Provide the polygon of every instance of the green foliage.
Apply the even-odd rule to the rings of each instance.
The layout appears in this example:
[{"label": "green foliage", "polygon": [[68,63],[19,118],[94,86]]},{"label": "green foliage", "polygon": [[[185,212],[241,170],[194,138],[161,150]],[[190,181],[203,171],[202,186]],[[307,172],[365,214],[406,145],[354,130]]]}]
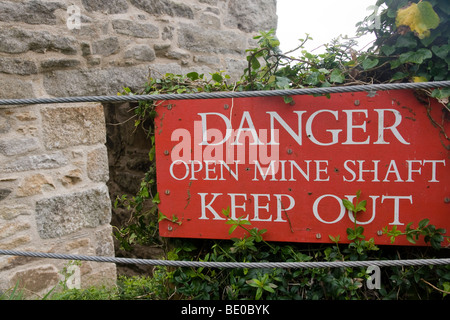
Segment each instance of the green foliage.
[{"label": "green foliage", "polygon": [[380,15],[381,25],[380,29],[370,27],[368,18],[358,24],[360,34],[374,33],[376,37],[375,45],[367,52],[378,59],[377,68],[372,74],[373,79],[380,82],[395,81],[437,81],[449,79],[450,65],[450,25],[449,21],[450,5],[448,1],[431,0],[427,1],[417,0],[412,1],[404,0],[378,0],[375,4],[383,9]]},{"label": "green foliage", "polygon": [[426,243],[430,243],[432,247],[438,250],[441,248],[441,244],[447,236],[445,236],[446,230],[442,228],[437,228],[433,225],[429,225],[429,219],[424,219],[419,222],[417,229],[411,229],[413,222],[408,223],[404,232],[399,231],[395,224],[390,231],[388,227],[383,228],[383,233],[389,236],[392,244],[394,243],[396,238],[401,235],[405,235],[408,241],[414,244],[416,243],[420,236],[424,236],[424,240]]}]

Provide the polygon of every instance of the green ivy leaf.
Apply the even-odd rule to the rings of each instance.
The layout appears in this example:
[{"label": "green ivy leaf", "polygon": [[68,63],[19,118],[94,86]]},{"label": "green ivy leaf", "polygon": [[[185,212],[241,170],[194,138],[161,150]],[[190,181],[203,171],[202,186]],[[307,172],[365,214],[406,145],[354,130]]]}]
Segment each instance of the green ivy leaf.
[{"label": "green ivy leaf", "polygon": [[375,58],[375,59],[366,58],[362,63],[362,66],[364,70],[370,69],[376,66],[379,62],[379,60]]},{"label": "green ivy leaf", "polygon": [[330,82],[333,83],[343,83],[345,79],[345,77],[339,69],[335,69],[331,72],[330,77]]},{"label": "green ivy leaf", "polygon": [[442,59],[446,59],[449,55],[450,47],[450,45],[444,45],[440,46],[434,45],[431,49],[433,53],[437,56]]},{"label": "green ivy leaf", "polygon": [[216,73],[212,74],[212,79],[217,82],[219,83],[223,81],[223,79],[222,75],[219,74],[219,73]]},{"label": "green ivy leaf", "polygon": [[393,53],[395,52],[395,47],[393,47],[395,46],[385,45],[381,47],[381,52],[387,56],[389,56]]},{"label": "green ivy leaf", "polygon": [[399,56],[399,59],[401,63],[409,63],[422,64],[425,59],[429,59],[432,57],[432,53],[429,49],[423,48],[421,48],[416,51],[412,51],[404,53]]},{"label": "green ivy leaf", "polygon": [[199,78],[199,74],[196,72],[191,72],[186,75],[186,76],[193,81],[198,80]]}]

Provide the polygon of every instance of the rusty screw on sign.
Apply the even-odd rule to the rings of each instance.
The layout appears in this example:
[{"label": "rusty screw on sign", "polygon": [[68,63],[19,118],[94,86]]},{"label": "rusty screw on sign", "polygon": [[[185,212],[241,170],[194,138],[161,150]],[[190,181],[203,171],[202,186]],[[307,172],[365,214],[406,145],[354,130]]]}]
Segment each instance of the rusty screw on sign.
[{"label": "rusty screw on sign", "polygon": [[168,190],[165,190],[165,194],[168,195],[170,195],[170,190],[166,189]]}]

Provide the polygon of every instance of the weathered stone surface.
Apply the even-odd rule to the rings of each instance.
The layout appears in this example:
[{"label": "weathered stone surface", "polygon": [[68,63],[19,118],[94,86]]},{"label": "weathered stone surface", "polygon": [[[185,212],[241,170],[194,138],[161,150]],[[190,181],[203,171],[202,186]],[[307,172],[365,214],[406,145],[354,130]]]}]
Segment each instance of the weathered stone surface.
[{"label": "weathered stone surface", "polygon": [[11,223],[6,223],[0,224],[0,240],[1,240],[5,239],[22,231],[30,229],[30,224],[25,222],[9,222]]},{"label": "weathered stone surface", "polygon": [[110,37],[108,38],[96,41],[92,44],[93,54],[96,54],[104,56],[109,56],[116,53],[120,51],[120,46],[119,41],[117,37]]},{"label": "weathered stone surface", "polygon": [[197,55],[193,57],[194,62],[201,64],[214,65],[218,65],[220,62],[220,58],[216,57],[218,56],[201,55]]},{"label": "weathered stone surface", "polygon": [[35,150],[39,148],[39,144],[37,138],[13,138],[9,139],[0,139],[0,154],[8,156],[20,155]]},{"label": "weathered stone surface", "polygon": [[82,181],[82,171],[79,169],[73,169],[66,173],[60,180],[62,184],[66,187],[70,187]]},{"label": "weathered stone surface", "polygon": [[214,6],[217,6],[218,2],[218,0],[199,0],[200,3],[203,3]]},{"label": "weathered stone surface", "polygon": [[151,14],[156,15],[167,15],[175,17],[180,17],[184,18],[193,19],[194,15],[193,10],[187,5],[180,2],[176,2],[169,0],[154,0],[150,1],[146,0],[131,0],[131,2],[134,6]]},{"label": "weathered stone surface", "polygon": [[225,25],[233,28],[237,28],[245,32],[251,32],[266,31],[277,27],[276,0],[230,0],[228,3],[228,14],[224,23]]},{"label": "weathered stone surface", "polygon": [[101,256],[114,256],[114,244],[111,236],[113,232],[111,226],[105,226],[103,230],[99,230],[96,234],[96,241],[97,245],[95,249],[95,254]]},{"label": "weathered stone surface", "polygon": [[172,59],[186,61],[190,58],[190,54],[187,52],[179,50],[169,50],[169,51],[165,53],[165,57]]},{"label": "weathered stone surface", "polygon": [[83,228],[93,228],[110,222],[111,216],[111,206],[107,186],[103,186],[94,188],[71,194],[57,196],[50,198],[37,201],[36,206],[36,220],[38,232],[41,238],[47,239],[59,237],[73,233]]},{"label": "weathered stone surface", "polygon": [[30,111],[23,111],[25,112],[20,112],[16,114],[15,113],[15,118],[19,120],[20,121],[33,121],[37,119],[36,115],[34,112]]},{"label": "weathered stone surface", "polygon": [[132,58],[141,61],[151,61],[155,60],[156,56],[155,51],[148,46],[146,45],[137,45],[132,48],[128,49],[125,53],[124,57],[127,59]]},{"label": "weathered stone surface", "polygon": [[245,53],[246,47],[246,41],[233,31],[215,30],[206,29],[194,24],[189,24],[181,23],[178,32],[178,41],[181,48],[189,50],[193,52],[211,53],[230,54],[237,54],[241,55]]},{"label": "weathered stone surface", "polygon": [[9,189],[0,189],[0,201],[1,201],[7,198],[12,191]]},{"label": "weathered stone surface", "polygon": [[28,292],[37,293],[41,291],[57,284],[59,280],[59,272],[57,268],[52,265],[42,265],[37,267],[32,267],[16,272],[12,277],[10,281],[10,286],[15,286],[16,283],[20,283],[19,288],[26,288]]},{"label": "weathered stone surface", "polygon": [[63,166],[67,164],[67,159],[62,152],[54,152],[56,153],[33,155],[20,157],[12,161],[9,161],[0,166],[0,172],[16,172],[34,170],[46,169],[57,168]]},{"label": "weathered stone surface", "polygon": [[105,122],[102,104],[88,104],[83,106],[66,105],[54,107],[46,107],[41,110],[42,120],[42,126],[43,140],[44,144],[47,149],[57,149],[84,144],[90,145],[97,143],[105,143],[106,136],[105,129]]},{"label": "weathered stone surface", "polygon": [[157,26],[150,24],[144,24],[138,23],[134,21],[121,19],[117,19],[112,21],[112,25],[114,29],[117,33],[131,36],[141,38],[159,38],[159,29]]},{"label": "weathered stone surface", "polygon": [[[137,66],[135,67],[121,67],[106,69],[101,69],[56,71],[50,72],[44,75],[44,86],[46,90],[50,95],[63,97],[70,96],[95,95],[113,95],[123,91],[123,87],[129,87],[137,91],[142,88],[147,80],[149,73],[148,67]],[[153,64],[152,69],[156,66]]]},{"label": "weathered stone surface", "polygon": [[33,174],[35,175],[28,176],[20,183],[16,192],[16,195],[20,197],[25,197],[43,193],[45,191],[50,191],[55,189],[55,186],[53,182],[51,177],[48,177],[42,174]]},{"label": "weathered stone surface", "polygon": [[44,69],[59,69],[75,67],[80,65],[82,63],[78,60],[74,59],[49,59],[41,62],[41,67]]},{"label": "weathered stone surface", "polygon": [[0,241],[0,249],[7,250],[15,249],[16,248],[23,245],[28,244],[31,242],[31,237],[28,235],[20,235],[22,236],[11,237],[4,241]]},{"label": "weathered stone surface", "polygon": [[37,74],[37,68],[36,64],[32,61],[30,61],[18,58],[9,58],[5,57],[0,59],[0,72],[9,74],[26,75]]},{"label": "weathered stone surface", "polygon": [[[10,125],[8,117],[6,117],[1,114],[0,115],[0,134],[3,134],[9,132],[10,128],[11,130],[11,125]],[[1,97],[1,89],[0,91],[0,99]],[[1,79],[0,81],[0,86],[1,84]]]},{"label": "weathered stone surface", "polygon": [[107,182],[109,178],[108,157],[106,146],[102,145],[102,146],[93,150],[88,153],[87,158],[87,172],[88,176],[92,181],[97,182]]},{"label": "weathered stone surface", "polygon": [[[248,67],[248,62],[244,59],[240,59],[226,58],[225,60],[227,73],[231,74],[232,75],[236,75],[239,77],[243,74],[243,70]],[[235,79],[238,80],[238,79],[239,78]]]},{"label": "weathered stone surface", "polygon": [[[18,79],[2,76],[0,79],[0,99],[11,99],[30,98],[34,98],[35,96],[33,89],[32,83],[30,81]],[[1,132],[1,119],[0,122],[0,134]]]},{"label": "weathered stone surface", "polygon": [[13,22],[24,22],[30,24],[45,24],[52,25],[56,24],[55,10],[60,9],[65,9],[66,5],[58,2],[45,2],[32,0],[34,1],[17,2],[3,1],[0,2],[0,21]]},{"label": "weathered stone surface", "polygon": [[103,13],[110,14],[114,14],[123,13],[127,12],[128,8],[128,5],[126,0],[111,0],[107,1],[103,0],[82,0],[83,5],[86,10],[89,11],[99,11]]},{"label": "weathered stone surface", "polygon": [[44,53],[47,51],[54,51],[66,54],[77,54],[77,40],[73,37],[63,36],[55,34],[52,34],[46,31],[33,31],[23,30],[16,28],[0,27],[0,52],[11,53],[22,53],[31,50],[40,53]]},{"label": "weathered stone surface", "polygon": [[203,13],[200,19],[200,23],[206,28],[210,28],[219,29],[221,28],[221,22],[217,15],[205,13],[204,15]]},{"label": "weathered stone surface", "polygon": [[22,204],[5,204],[0,206],[0,219],[7,220],[11,220],[15,218],[20,215],[29,215],[33,213],[33,211],[29,206]]},{"label": "weathered stone surface", "polygon": [[162,40],[172,40],[174,35],[173,36],[174,29],[175,31],[174,27],[170,26],[165,26],[162,33],[161,38],[162,36]]}]

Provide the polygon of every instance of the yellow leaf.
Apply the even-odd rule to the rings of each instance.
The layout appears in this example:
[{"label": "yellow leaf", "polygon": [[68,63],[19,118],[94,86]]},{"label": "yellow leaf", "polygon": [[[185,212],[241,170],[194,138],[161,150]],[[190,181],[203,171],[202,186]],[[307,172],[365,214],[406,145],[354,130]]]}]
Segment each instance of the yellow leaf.
[{"label": "yellow leaf", "polygon": [[427,79],[424,77],[418,76],[416,76],[412,78],[413,80],[413,82],[427,82]]},{"label": "yellow leaf", "polygon": [[431,4],[427,1],[417,3],[413,3],[406,7],[402,8],[397,11],[396,22],[397,27],[404,25],[409,27],[411,31],[415,32],[420,39],[430,36],[430,29],[434,29],[439,25],[440,21],[439,17],[434,10]]}]

